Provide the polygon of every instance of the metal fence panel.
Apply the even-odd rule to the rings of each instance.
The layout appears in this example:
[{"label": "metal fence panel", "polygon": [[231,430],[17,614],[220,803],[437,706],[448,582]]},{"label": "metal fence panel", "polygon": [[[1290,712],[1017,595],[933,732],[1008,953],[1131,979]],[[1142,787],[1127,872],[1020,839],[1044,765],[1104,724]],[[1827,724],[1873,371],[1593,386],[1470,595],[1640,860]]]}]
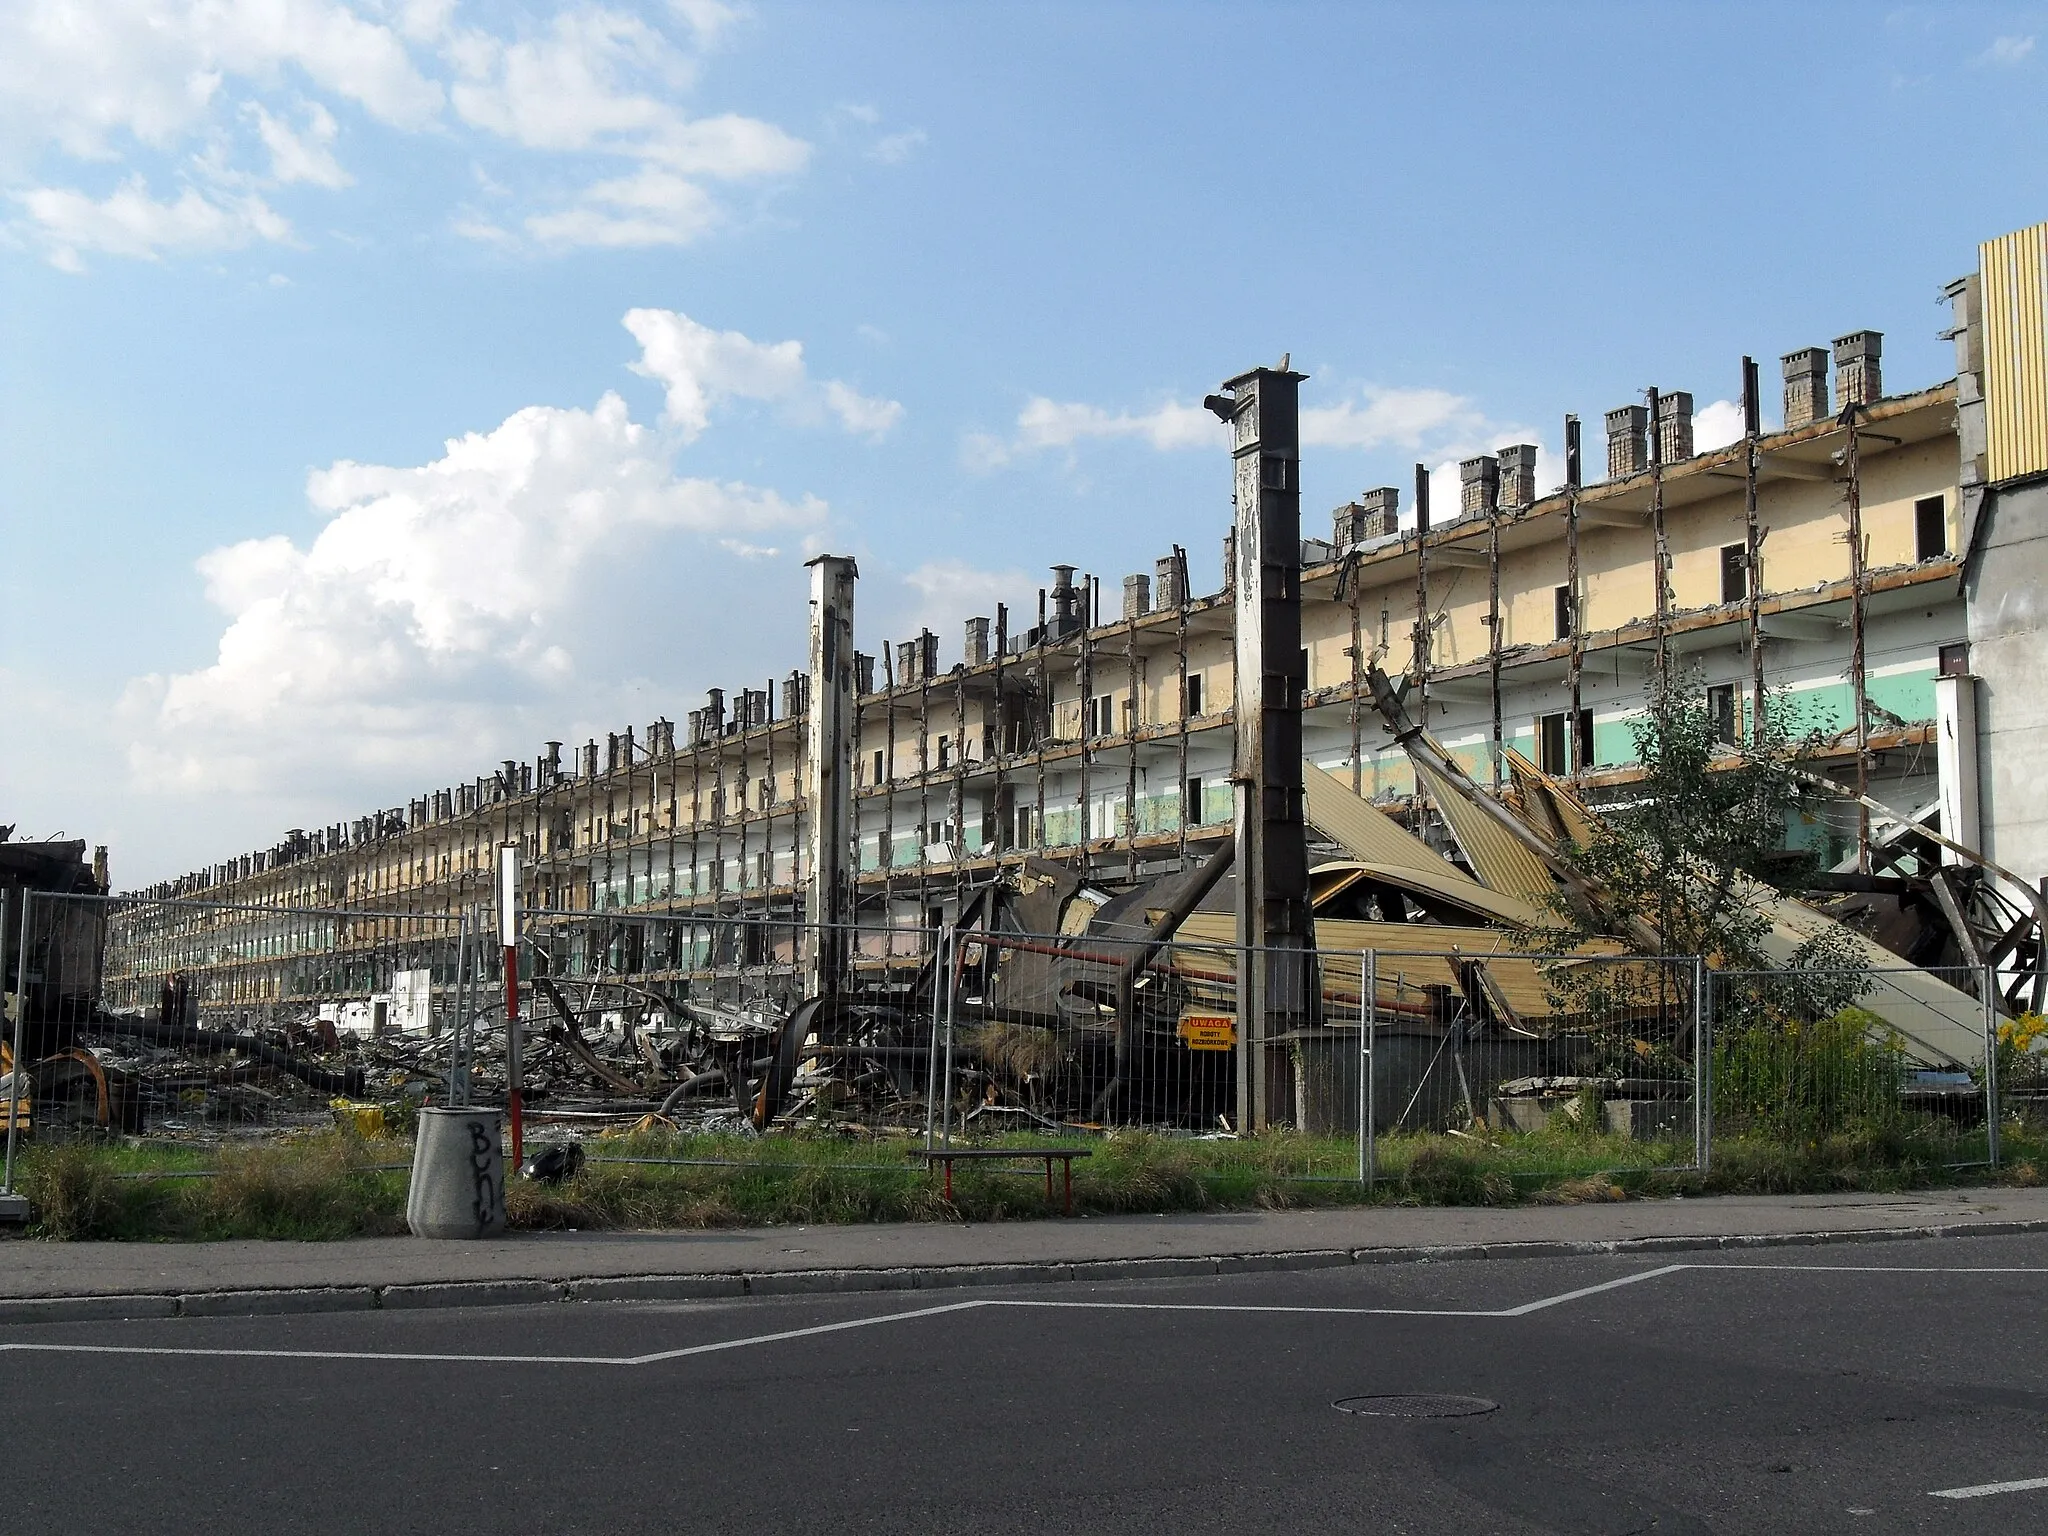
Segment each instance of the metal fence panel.
[{"label": "metal fence panel", "polygon": [[[1995,972],[1982,967],[1901,967],[1890,969],[1717,972],[1710,977],[1714,1134],[1729,1140],[1748,1138],[1811,1148],[1842,1137],[1914,1142],[1951,1165],[1999,1164],[1999,1125],[2006,1109],[2000,1086]],[[1975,1031],[1949,1031],[1938,1052],[1886,1022],[1885,1003],[1921,991],[1930,977],[1977,1001]]]},{"label": "metal fence panel", "polygon": [[465,955],[461,918],[432,914],[294,909],[201,902],[26,893],[20,914],[17,1013],[21,1070],[10,1082],[11,1123],[20,1119],[41,1137],[122,1132],[209,1138],[330,1122],[332,1098],[362,1094],[384,1060],[401,1049],[420,1060],[446,1061],[456,1033],[457,972]]},{"label": "metal fence panel", "polygon": [[1365,958],[1372,974],[1367,1165],[1384,1165],[1390,1152],[1432,1135],[1483,1140],[1515,1172],[1536,1176],[1630,1168],[1695,1166],[1703,1148],[1698,961],[1692,957],[1580,956],[1380,950]]}]

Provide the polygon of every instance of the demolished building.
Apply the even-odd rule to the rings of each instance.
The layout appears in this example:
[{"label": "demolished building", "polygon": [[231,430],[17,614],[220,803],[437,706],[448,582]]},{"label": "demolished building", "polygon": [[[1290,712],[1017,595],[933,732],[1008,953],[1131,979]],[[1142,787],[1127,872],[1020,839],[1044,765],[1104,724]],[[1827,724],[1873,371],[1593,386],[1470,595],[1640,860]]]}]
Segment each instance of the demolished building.
[{"label": "demolished building", "polygon": [[[1514,443],[1462,465],[1460,506],[1432,509],[1420,465],[1411,506],[1382,486],[1335,510],[1329,538],[1301,536],[1293,375],[1284,364],[1234,378],[1209,405],[1231,425],[1238,511],[1214,579],[1181,546],[1112,587],[1063,563],[1031,601],[968,621],[957,660],[933,633],[856,650],[852,561],[814,560],[808,665],[762,685],[712,691],[700,709],[523,761],[152,887],[112,922],[106,992],[116,1006],[152,1007],[169,972],[193,978],[202,1014],[354,1000],[393,984],[375,965],[310,970],[244,918],[178,902],[450,914],[490,901],[498,847],[519,847],[532,930],[556,974],[784,1010],[892,946],[851,930],[924,934],[969,922],[985,891],[1064,871],[1056,934],[1115,922],[1111,904],[1197,870],[1228,846],[1239,868],[1185,918],[1183,938],[1239,951],[1251,991],[1232,1091],[1254,1124],[1287,1118],[1287,1092],[1258,1046],[1304,1028],[1317,984],[1267,955],[1333,938],[1358,949],[1397,922],[1408,945],[1496,948],[1555,879],[1540,850],[1476,807],[1541,781],[1590,812],[1632,779],[1630,730],[1659,674],[1695,668],[1730,740],[1753,728],[1765,689],[1785,691],[1828,739],[1811,766],[1845,790],[1831,814],[1787,830],[1836,866],[1821,899],[1861,900],[1860,929],[1913,962],[1989,964],[2001,973],[1999,1008],[2038,1007],[2043,941],[2033,895],[2048,872],[2048,819],[2033,762],[2046,744],[2032,688],[2048,545],[2048,387],[2041,327],[2045,225],[1985,245],[1978,272],[1951,286],[1957,377],[1887,395],[1875,331],[1783,355],[1783,427],[1765,432],[1761,369],[1742,359],[1743,435],[1695,453],[1692,394],[1673,388],[1605,413],[1605,475],[1587,475],[1578,420],[1567,417],[1564,485],[1538,494],[1534,446]],[[1406,676],[1409,708],[1442,758],[1421,763],[1374,705],[1375,671]],[[1485,973],[1507,998],[1523,981],[1499,966]],[[415,961],[446,970],[448,939]]]}]

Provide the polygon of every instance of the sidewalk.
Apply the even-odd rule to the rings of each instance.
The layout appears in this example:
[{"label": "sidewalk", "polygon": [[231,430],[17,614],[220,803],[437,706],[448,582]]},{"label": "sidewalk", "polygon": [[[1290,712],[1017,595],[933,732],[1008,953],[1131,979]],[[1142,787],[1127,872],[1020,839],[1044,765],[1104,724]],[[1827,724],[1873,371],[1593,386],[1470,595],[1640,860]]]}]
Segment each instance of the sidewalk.
[{"label": "sidewalk", "polygon": [[324,1243],[223,1242],[211,1244],[0,1242],[0,1322],[73,1318],[784,1293],[809,1290],[880,1290],[1457,1258],[1528,1256],[2048,1231],[2048,1189],[1999,1188],[1886,1195],[1740,1196],[1557,1207],[1357,1209],[1075,1219],[972,1225],[919,1224],[759,1229],[680,1233],[522,1234],[476,1243],[390,1238]]}]

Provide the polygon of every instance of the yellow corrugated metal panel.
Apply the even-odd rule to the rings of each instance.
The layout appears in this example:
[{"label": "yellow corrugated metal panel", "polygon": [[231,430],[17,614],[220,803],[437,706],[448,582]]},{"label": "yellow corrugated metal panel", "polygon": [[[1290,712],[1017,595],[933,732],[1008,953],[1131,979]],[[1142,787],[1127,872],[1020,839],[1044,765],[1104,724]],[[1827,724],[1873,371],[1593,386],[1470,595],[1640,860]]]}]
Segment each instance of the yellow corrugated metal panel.
[{"label": "yellow corrugated metal panel", "polygon": [[[1455,960],[1483,960],[1501,996],[1525,1025],[1553,1019],[1555,1009],[1541,963],[1524,957],[1502,957],[1514,948],[1511,936],[1498,929],[1468,926],[1359,922],[1318,919],[1315,938],[1322,953],[1322,986],[1325,999],[1340,1006],[1356,1003],[1362,980],[1362,950],[1377,951],[1377,996],[1390,1018],[1429,1013],[1426,988],[1460,988]],[[1228,986],[1235,973],[1235,958],[1225,949],[1185,948],[1174,951],[1174,968],[1186,979]],[[1192,943],[1226,946],[1234,942],[1234,922],[1229,914],[1195,913],[1181,927],[1180,936]],[[1597,939],[1577,951],[1586,956],[1620,955],[1624,950],[1617,940]]]},{"label": "yellow corrugated metal panel", "polygon": [[1436,851],[1354,793],[1337,778],[1313,764],[1304,762],[1304,782],[1307,818],[1311,825],[1340,844],[1357,860],[1378,865],[1405,865],[1423,868],[1447,868],[1446,862]]},{"label": "yellow corrugated metal panel", "polygon": [[1536,855],[1465,797],[1465,793],[1418,759],[1415,764],[1420,781],[1451,828],[1475,873],[1489,886],[1541,906],[1556,892],[1556,883]]},{"label": "yellow corrugated metal panel", "polygon": [[1540,914],[1521,892],[1509,887],[1491,889],[1470,879],[1427,844],[1355,794],[1335,776],[1304,761],[1304,780],[1307,820],[1319,831],[1331,838],[1361,863],[1372,866],[1376,875],[1399,883],[1401,879],[1504,921],[1527,924],[1538,921]]},{"label": "yellow corrugated metal panel", "polygon": [[[1436,869],[1364,863],[1319,866],[1312,876],[1328,870],[1331,882],[1325,889],[1342,889],[1334,883],[1335,874],[1346,871],[1412,892],[1442,897],[1484,917],[1515,925],[1534,926],[1546,915],[1529,901],[1480,885],[1439,857]],[[1323,898],[1320,894],[1314,898],[1319,906]]]},{"label": "yellow corrugated metal panel", "polygon": [[1995,239],[1980,247],[1980,293],[1989,480],[1995,482],[2048,471],[2048,222]]}]

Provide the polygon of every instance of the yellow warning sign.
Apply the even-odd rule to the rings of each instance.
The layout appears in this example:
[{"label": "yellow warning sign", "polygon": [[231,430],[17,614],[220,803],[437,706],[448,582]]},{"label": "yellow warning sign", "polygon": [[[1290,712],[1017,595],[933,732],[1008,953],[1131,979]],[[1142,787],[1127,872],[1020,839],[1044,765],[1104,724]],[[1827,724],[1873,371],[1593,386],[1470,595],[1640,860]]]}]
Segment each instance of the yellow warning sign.
[{"label": "yellow warning sign", "polygon": [[1178,1023],[1178,1034],[1189,1050],[1229,1050],[1234,1048],[1236,1039],[1235,1020],[1233,1016],[1190,1012],[1183,1014]]}]

